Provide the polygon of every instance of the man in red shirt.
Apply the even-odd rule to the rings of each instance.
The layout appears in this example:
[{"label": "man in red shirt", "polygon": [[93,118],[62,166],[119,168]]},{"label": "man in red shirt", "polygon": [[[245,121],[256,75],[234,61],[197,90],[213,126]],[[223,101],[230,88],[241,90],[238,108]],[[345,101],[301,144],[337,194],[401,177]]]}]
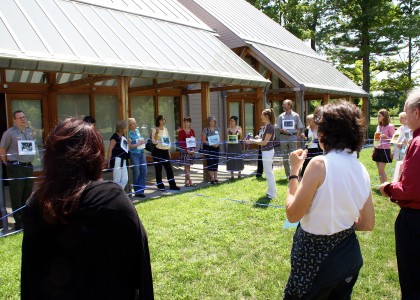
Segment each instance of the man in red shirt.
[{"label": "man in red shirt", "polygon": [[413,130],[413,139],[408,147],[401,169],[401,174],[398,182],[393,183],[385,182],[380,186],[380,190],[383,195],[389,197],[391,201],[397,203],[401,208],[395,223],[396,252],[400,285],[401,287],[402,299],[420,299],[420,213],[420,186],[418,176],[418,170],[420,166],[420,87],[411,92],[408,96],[404,109],[407,115],[408,124],[409,128]]}]

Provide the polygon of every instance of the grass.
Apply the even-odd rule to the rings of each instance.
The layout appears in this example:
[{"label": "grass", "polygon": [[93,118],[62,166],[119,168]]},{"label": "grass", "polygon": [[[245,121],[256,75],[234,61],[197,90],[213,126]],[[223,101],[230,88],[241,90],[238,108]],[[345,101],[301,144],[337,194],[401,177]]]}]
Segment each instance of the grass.
[{"label": "grass", "polygon": [[[257,180],[253,177],[206,188],[174,196],[167,196],[137,204],[136,208],[148,233],[154,279],[155,299],[281,299],[290,269],[289,257],[294,229],[283,229],[285,218],[284,208],[274,207],[262,207],[255,204],[265,202],[262,198],[265,194],[266,182]],[[396,265],[393,226],[399,208],[383,197],[373,187],[373,194],[376,213],[376,226],[374,232],[362,232],[358,233],[365,264],[361,271],[353,293],[353,299],[399,299],[400,295]],[[19,299],[20,250],[22,234],[0,239],[0,299]],[[378,184],[375,164],[370,160],[371,149],[365,149],[361,155],[361,160],[370,171],[373,186]],[[275,206],[284,206],[286,183],[285,179],[279,179],[277,187],[278,198],[270,203]],[[280,169],[276,174],[277,179],[284,177],[284,172]],[[239,203],[234,200],[244,201]]]}]

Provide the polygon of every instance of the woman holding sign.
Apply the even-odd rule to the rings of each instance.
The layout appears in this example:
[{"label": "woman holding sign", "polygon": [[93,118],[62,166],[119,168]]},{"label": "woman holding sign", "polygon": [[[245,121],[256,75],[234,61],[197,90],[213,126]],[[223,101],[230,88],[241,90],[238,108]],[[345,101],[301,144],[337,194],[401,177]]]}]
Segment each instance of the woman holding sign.
[{"label": "woman holding sign", "polygon": [[195,133],[193,129],[190,128],[191,122],[192,121],[190,117],[184,117],[183,122],[184,126],[178,132],[178,141],[181,152],[180,157],[180,163],[184,165],[185,177],[185,187],[197,186],[193,184],[190,176],[190,166],[194,164],[194,158],[196,147]]},{"label": "woman holding sign", "polygon": [[116,132],[112,135],[110,139],[110,143],[108,149],[108,160],[107,169],[113,169],[113,181],[118,184],[124,189],[128,181],[127,161],[129,157],[127,146],[127,141],[124,135],[127,127],[127,122],[124,120],[119,120],[116,125]]},{"label": "woman holding sign", "polygon": [[237,125],[238,117],[233,115],[230,119],[230,126],[227,130],[228,143],[227,156],[227,169],[231,174],[231,179],[234,179],[234,172],[238,172],[238,178],[241,178],[241,172],[244,168],[244,165],[242,155],[242,146],[240,141],[242,136],[242,131],[241,127]]},{"label": "woman holding sign", "polygon": [[136,198],[137,197],[143,198],[145,197],[144,193],[146,185],[147,168],[147,164],[144,153],[145,143],[146,143],[144,139],[141,135],[136,122],[135,118],[128,118],[128,125],[129,129],[128,133],[129,139],[128,138],[130,156],[130,160],[133,173],[133,185]]},{"label": "woman holding sign", "polygon": [[177,186],[175,181],[173,171],[170,160],[171,159],[169,151],[171,144],[169,135],[168,131],[166,127],[164,127],[166,121],[162,115],[157,115],[155,122],[156,127],[152,129],[152,141],[156,146],[152,152],[155,169],[157,186],[159,190],[164,191],[166,187],[162,181],[162,166],[164,167],[166,172],[169,185],[171,190],[181,190]]},{"label": "woman holding sign", "polygon": [[394,125],[390,124],[390,119],[388,111],[384,109],[380,109],[377,116],[378,120],[378,125],[375,133],[374,140],[374,151],[372,155],[372,160],[375,161],[377,166],[380,180],[380,184],[387,181],[387,176],[385,171],[385,167],[387,163],[392,163],[392,159],[390,149],[390,142],[393,135],[395,131]]},{"label": "woman holding sign", "polygon": [[219,136],[220,131],[218,127],[216,127],[216,118],[213,116],[209,116],[207,122],[209,126],[202,131],[202,140],[203,150],[206,162],[207,167],[206,167],[208,171],[210,176],[210,184],[217,184],[218,182],[217,176],[218,166],[219,154],[220,134]]},{"label": "woman holding sign", "polygon": [[275,138],[275,128],[274,130],[275,114],[272,108],[263,110],[261,117],[262,122],[265,124],[264,130],[261,139],[251,139],[245,142],[247,143],[256,144],[261,146],[263,166],[263,170],[266,175],[268,186],[266,193],[267,199],[272,199],[276,198],[276,187],[273,169],[274,147],[273,142]]}]

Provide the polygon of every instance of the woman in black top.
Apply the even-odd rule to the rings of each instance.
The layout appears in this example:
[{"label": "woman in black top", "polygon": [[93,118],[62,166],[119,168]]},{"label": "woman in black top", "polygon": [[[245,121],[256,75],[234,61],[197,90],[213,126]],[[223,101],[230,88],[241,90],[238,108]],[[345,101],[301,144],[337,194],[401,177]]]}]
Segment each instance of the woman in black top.
[{"label": "woman in black top", "polygon": [[217,184],[219,183],[217,175],[218,169],[219,159],[220,129],[216,125],[217,122],[215,117],[209,116],[207,120],[208,127],[204,128],[202,132],[202,150],[205,157],[206,167],[210,176],[210,184]]},{"label": "woman in black top", "polygon": [[24,231],[22,248],[21,299],[154,299],[152,277],[147,236],[136,211],[124,191],[116,183],[101,180],[104,152],[102,136],[94,127],[83,121],[74,119],[66,119],[49,134],[44,155],[44,176],[38,188],[28,201],[24,213]]},{"label": "woman in black top", "polygon": [[[127,162],[129,158],[129,153],[124,150],[121,146],[122,137],[125,137],[124,134],[127,128],[127,122],[124,120],[119,120],[116,125],[115,129],[115,133],[111,136],[109,145],[108,150],[108,168],[113,170],[113,181],[118,184],[124,189],[128,181],[128,177]],[[128,144],[127,147],[128,150]]]}]

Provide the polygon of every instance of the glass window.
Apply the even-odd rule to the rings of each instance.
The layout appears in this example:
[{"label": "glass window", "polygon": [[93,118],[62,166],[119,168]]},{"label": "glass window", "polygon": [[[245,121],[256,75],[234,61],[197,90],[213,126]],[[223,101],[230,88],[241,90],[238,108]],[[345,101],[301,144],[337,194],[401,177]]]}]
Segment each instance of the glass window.
[{"label": "glass window", "polygon": [[12,99],[11,103],[12,105],[12,112],[18,110],[22,110],[26,114],[28,125],[31,129],[33,137],[34,137],[38,155],[37,154],[33,163],[35,171],[40,171],[43,166],[42,160],[43,146],[43,135],[42,112],[42,107],[41,100],[36,100]]},{"label": "glass window", "polygon": [[154,127],[155,119],[155,107],[154,100],[153,96],[130,96],[131,108],[131,117],[135,118],[139,127],[141,133],[143,137],[149,137],[151,133],[151,129]]},{"label": "glass window", "polygon": [[11,70],[6,70],[6,81],[10,82],[14,82],[35,83],[44,83],[46,82],[46,78],[43,72],[31,71]]},{"label": "glass window", "polygon": [[254,129],[254,103],[245,103],[245,129],[244,133],[251,133],[251,137],[252,136],[256,133]]},{"label": "glass window", "polygon": [[231,116],[237,116],[238,118],[238,126],[241,126],[241,122],[240,107],[240,103],[238,102],[229,102],[229,113],[230,115],[228,116],[229,120],[227,121],[229,121]]},{"label": "glass window", "polygon": [[62,120],[68,117],[83,117],[90,114],[89,95],[83,94],[72,95],[57,95],[57,106],[58,120]]},{"label": "glass window", "polygon": [[103,137],[105,149],[106,151],[109,145],[110,139],[115,130],[115,126],[118,120],[118,97],[115,95],[94,95],[95,111],[95,118],[96,122],[95,124],[96,128],[100,131]]}]

